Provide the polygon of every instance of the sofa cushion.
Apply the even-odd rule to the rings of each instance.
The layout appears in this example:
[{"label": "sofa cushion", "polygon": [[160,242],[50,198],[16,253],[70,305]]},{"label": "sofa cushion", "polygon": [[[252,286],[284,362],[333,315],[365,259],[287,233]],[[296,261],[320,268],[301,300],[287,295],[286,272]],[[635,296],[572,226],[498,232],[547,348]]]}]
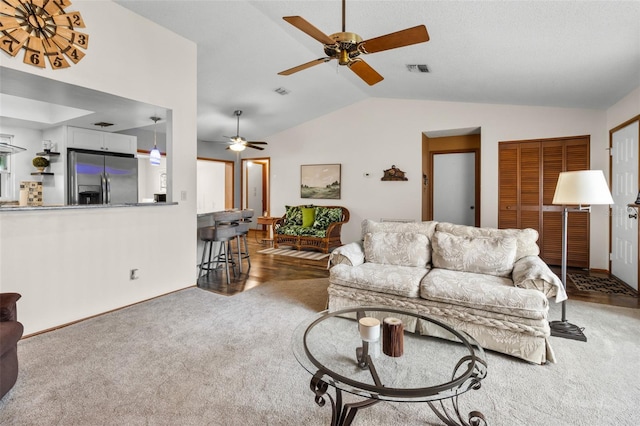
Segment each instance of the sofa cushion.
[{"label": "sofa cushion", "polygon": [[458,236],[444,232],[436,231],[432,239],[432,258],[434,267],[452,270],[500,276],[509,276],[513,269],[517,246],[516,238],[512,236],[494,237],[480,237]]},{"label": "sofa cushion", "polygon": [[364,250],[366,262],[381,264],[408,266],[418,266],[425,267],[430,261],[430,254],[429,241],[426,235],[411,233],[377,232],[365,234],[364,243]]},{"label": "sofa cushion", "polygon": [[276,233],[283,235],[298,236],[305,236],[325,238],[326,234],[326,230],[321,230],[309,227],[305,227],[301,225],[284,225],[277,228]]},{"label": "sofa cushion", "polygon": [[301,206],[285,206],[285,216],[286,224],[291,225],[302,225],[302,213]]},{"label": "sofa cushion", "polygon": [[355,267],[344,264],[340,264],[333,266],[330,270],[330,282],[347,287],[368,290],[376,292],[415,298],[419,295],[420,282],[429,269],[425,267],[413,267],[393,265],[385,265],[383,268],[381,265],[372,263],[365,263]]},{"label": "sofa cushion", "polygon": [[302,218],[302,226],[306,228],[312,227],[315,219],[315,214],[316,208],[310,207],[303,207],[301,208]]},{"label": "sofa cushion", "polygon": [[315,216],[313,226],[313,228],[321,230],[326,230],[331,223],[340,222],[342,219],[343,213],[342,208],[334,208],[322,207],[320,206],[315,208]]},{"label": "sofa cushion", "polygon": [[458,236],[481,237],[500,237],[511,236],[517,238],[517,249],[515,259],[516,260],[526,256],[535,256],[539,255],[539,248],[537,244],[538,236],[538,232],[532,228],[520,229],[500,229],[468,226],[443,222],[439,222],[436,226],[436,231],[441,231]]},{"label": "sofa cushion", "polygon": [[502,313],[524,318],[536,319],[545,318],[548,310],[548,300],[542,292],[532,289],[524,289],[515,287],[510,279],[502,277],[441,269],[432,269],[424,278],[420,285],[420,297],[428,300],[493,312]]},{"label": "sofa cushion", "polygon": [[366,218],[362,223],[362,238],[368,233],[385,232],[400,232],[424,234],[430,239],[435,231],[437,222],[433,221],[417,222],[377,222]]}]

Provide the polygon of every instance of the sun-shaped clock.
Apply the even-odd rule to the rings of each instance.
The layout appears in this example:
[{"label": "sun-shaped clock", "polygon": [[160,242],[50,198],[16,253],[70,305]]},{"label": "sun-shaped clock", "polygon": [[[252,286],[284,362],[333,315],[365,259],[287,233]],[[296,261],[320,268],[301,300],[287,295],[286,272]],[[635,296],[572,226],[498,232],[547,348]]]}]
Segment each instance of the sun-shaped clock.
[{"label": "sun-shaped clock", "polygon": [[89,36],[74,29],[86,27],[79,11],[64,12],[72,3],[68,0],[1,0],[0,5],[0,49],[15,57],[21,49],[24,49],[24,63],[45,69],[47,59],[53,69],[69,68],[70,64],[67,58],[76,65],[86,54],[80,49],[88,49]]}]

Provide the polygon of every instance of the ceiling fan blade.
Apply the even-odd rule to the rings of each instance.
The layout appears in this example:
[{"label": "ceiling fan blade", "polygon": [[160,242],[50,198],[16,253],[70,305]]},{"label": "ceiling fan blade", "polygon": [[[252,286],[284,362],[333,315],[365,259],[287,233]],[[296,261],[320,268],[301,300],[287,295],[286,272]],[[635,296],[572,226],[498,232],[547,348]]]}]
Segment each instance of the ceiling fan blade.
[{"label": "ceiling fan blade", "polygon": [[381,75],[365,62],[360,59],[348,63],[348,67],[364,81],[371,86],[376,84],[384,79]]},{"label": "ceiling fan blade", "polygon": [[247,144],[246,147],[255,149],[260,150],[264,150],[264,148],[263,147],[255,146],[251,144]]},{"label": "ceiling fan blade", "polygon": [[331,58],[327,57],[323,58],[320,58],[306,63],[289,69],[278,73],[278,75],[290,75],[297,72],[311,67],[319,64],[327,62],[331,60]]},{"label": "ceiling fan blade", "polygon": [[336,42],[332,39],[303,18],[299,16],[287,16],[283,18],[284,20],[310,36],[323,44],[328,45],[334,45]]},{"label": "ceiling fan blade", "polygon": [[364,41],[359,45],[359,49],[365,53],[373,53],[425,42],[429,40],[429,36],[425,24],[417,26]]},{"label": "ceiling fan blade", "polygon": [[269,143],[262,141],[247,141],[248,144],[266,145]]}]

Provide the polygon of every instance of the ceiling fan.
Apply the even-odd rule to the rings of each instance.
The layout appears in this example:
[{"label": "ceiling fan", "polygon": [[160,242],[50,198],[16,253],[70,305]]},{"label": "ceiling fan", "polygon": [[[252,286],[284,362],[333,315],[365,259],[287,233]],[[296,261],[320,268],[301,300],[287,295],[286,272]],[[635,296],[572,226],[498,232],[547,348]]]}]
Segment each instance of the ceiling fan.
[{"label": "ceiling fan", "polygon": [[369,54],[429,41],[429,36],[425,25],[421,25],[367,40],[363,40],[359,35],[345,30],[345,18],[346,0],[342,0],[342,31],[328,36],[300,16],[289,16],[283,17],[284,20],[323,44],[326,56],[280,72],[279,75],[289,75],[322,63],[337,59],[339,65],[346,65],[356,74],[369,85],[373,85],[383,80],[381,75],[358,56],[362,54]]},{"label": "ceiling fan", "polygon": [[231,141],[224,143],[228,143],[230,145],[225,149],[232,150],[238,152],[242,151],[248,147],[259,150],[264,150],[264,148],[257,145],[267,145],[267,142],[259,141],[248,141],[239,135],[239,121],[242,114],[242,110],[235,110],[234,114],[237,118],[237,129],[236,136],[231,137],[229,136],[223,136]]}]

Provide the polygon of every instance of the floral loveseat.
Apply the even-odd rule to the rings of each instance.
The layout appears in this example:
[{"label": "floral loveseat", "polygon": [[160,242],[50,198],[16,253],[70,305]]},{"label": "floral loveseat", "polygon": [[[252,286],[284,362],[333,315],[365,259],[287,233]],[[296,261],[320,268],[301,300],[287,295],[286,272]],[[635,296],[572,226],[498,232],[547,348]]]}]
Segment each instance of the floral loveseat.
[{"label": "floral loveseat", "polygon": [[303,249],[315,249],[327,254],[333,248],[341,246],[341,226],[349,221],[349,211],[345,207],[335,206],[321,206],[305,205],[303,206],[285,206],[286,210],[285,215],[274,223],[274,247],[281,245],[291,246],[298,250]]},{"label": "floral loveseat", "polygon": [[[549,343],[548,298],[555,296],[556,303],[565,300],[567,296],[560,280],[538,256],[537,231],[529,230],[479,228],[438,222],[397,223],[366,220],[362,223],[363,241],[345,245],[334,250],[330,258],[329,309],[334,310],[357,306],[385,306],[411,310],[443,322],[474,337],[484,348],[500,352],[535,363],[556,362]],[[429,323],[403,318],[406,331],[448,338]]]}]

